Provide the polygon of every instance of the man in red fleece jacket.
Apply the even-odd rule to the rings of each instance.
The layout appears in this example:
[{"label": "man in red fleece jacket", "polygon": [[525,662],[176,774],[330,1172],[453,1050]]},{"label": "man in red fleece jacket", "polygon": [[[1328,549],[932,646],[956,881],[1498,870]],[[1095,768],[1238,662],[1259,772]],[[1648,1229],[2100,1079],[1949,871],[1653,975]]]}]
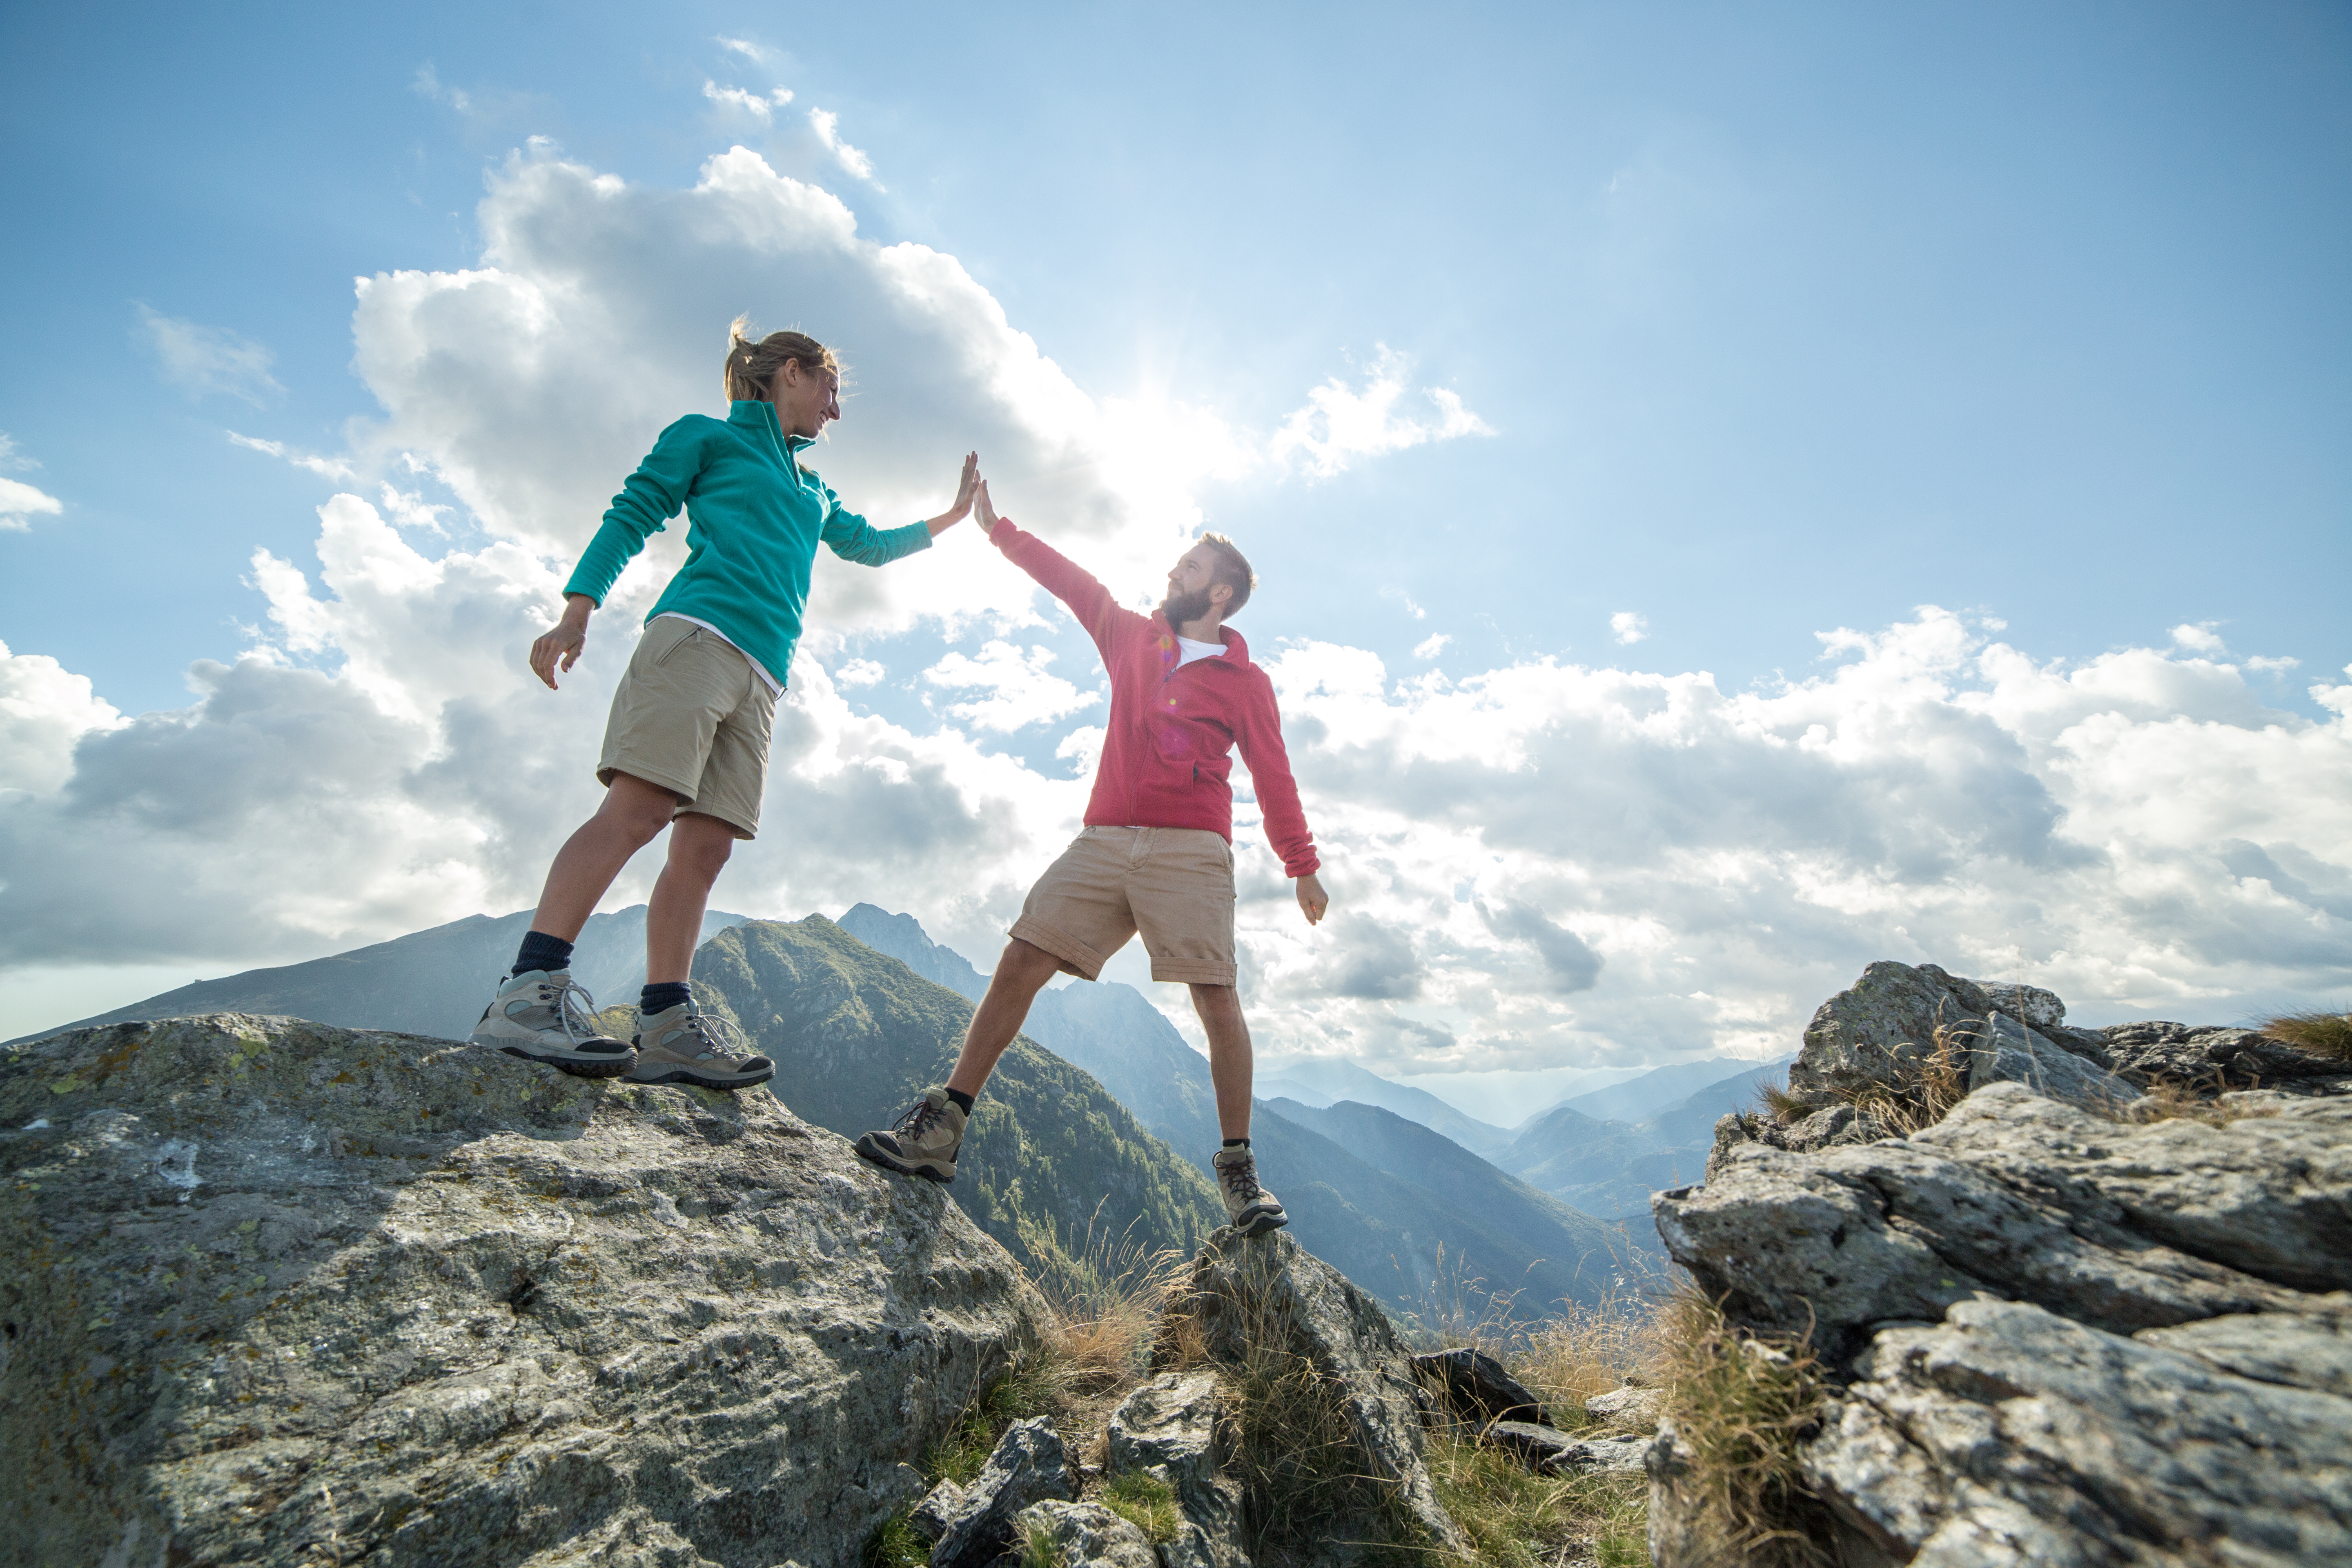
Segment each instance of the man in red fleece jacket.
[{"label": "man in red fleece jacket", "polygon": [[1062,601],[1091,635],[1112,679],[1111,712],[1082,832],[1031,890],[946,1085],[929,1089],[888,1131],[866,1133],[856,1144],[859,1154],[887,1168],[949,1183],[973,1102],[1039,991],[1057,971],[1096,979],[1108,959],[1140,931],[1156,981],[1186,983],[1207,1036],[1223,1145],[1212,1161],[1231,1223],[1244,1235],[1260,1235],[1287,1223],[1281,1203],[1259,1183],[1249,1142],[1253,1067],[1250,1038],[1236,991],[1230,752],[1237,745],[1250,771],[1267,837],[1283,859],[1307,921],[1318,923],[1328,907],[1314,847],[1289,770],[1273,686],[1225,620],[1246,604],[1255,580],[1241,552],[1221,535],[1206,534],[1171,569],[1162,606],[1148,618],[1118,605],[1099,581],[994,512],[983,482],[975,503],[992,542]]}]

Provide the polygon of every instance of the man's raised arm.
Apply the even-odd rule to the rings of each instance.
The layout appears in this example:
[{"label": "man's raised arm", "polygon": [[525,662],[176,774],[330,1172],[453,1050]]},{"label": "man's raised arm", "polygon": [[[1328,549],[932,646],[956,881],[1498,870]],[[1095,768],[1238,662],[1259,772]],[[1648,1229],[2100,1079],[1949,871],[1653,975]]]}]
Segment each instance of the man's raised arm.
[{"label": "man's raised arm", "polygon": [[1102,651],[1108,652],[1112,631],[1123,622],[1141,622],[1144,618],[1118,605],[1100,582],[1034,535],[1027,534],[994,511],[984,479],[979,484],[976,500],[977,519],[997,548],[1066,605]]}]

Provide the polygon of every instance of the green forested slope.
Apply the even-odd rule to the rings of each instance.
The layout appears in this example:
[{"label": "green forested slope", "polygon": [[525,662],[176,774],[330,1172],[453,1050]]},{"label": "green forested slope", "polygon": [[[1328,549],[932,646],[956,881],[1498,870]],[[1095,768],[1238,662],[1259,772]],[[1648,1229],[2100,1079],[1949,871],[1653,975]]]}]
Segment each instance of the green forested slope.
[{"label": "green forested slope", "polygon": [[[704,1008],[730,1016],[778,1067],[770,1089],[802,1118],[849,1137],[887,1125],[926,1087],[946,1079],[972,1009],[970,1002],[862,943],[821,916],[794,922],[750,921],[710,939],[696,954],[695,986]],[[1223,1216],[1208,1179],[1155,1138],[1096,1079],[1023,1037],[1008,1049],[978,1107],[950,1191],[962,1208],[1042,1279],[1087,1271],[1087,1237],[1125,1237],[1145,1247],[1190,1248]]]}]

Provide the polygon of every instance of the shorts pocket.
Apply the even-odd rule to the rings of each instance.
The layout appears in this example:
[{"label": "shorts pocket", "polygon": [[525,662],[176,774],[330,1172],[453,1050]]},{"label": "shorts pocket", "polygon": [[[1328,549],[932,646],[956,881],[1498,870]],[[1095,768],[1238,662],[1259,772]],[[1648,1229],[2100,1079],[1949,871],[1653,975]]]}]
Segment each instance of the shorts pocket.
[{"label": "shorts pocket", "polygon": [[702,637],[703,630],[698,626],[688,626],[685,634],[654,658],[653,668],[663,668],[677,652]]}]

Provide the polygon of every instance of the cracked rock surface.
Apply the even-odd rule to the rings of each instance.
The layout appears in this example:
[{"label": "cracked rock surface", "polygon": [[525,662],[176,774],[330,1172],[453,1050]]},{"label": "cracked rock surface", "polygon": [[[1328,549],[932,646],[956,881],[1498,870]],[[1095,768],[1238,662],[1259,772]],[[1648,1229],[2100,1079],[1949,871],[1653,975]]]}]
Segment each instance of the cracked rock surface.
[{"label": "cracked rock surface", "polygon": [[[2189,1115],[2153,1120],[2146,1108],[2058,1099],[2073,1071],[1980,1082],[1942,1121],[1907,1137],[1797,1148],[1724,1134],[1705,1186],[1658,1194],[1653,1210],[1668,1249],[1738,1325],[1766,1334],[1809,1335],[1835,1386],[1822,1425],[1799,1451],[1804,1476],[1833,1513],[1846,1562],[1974,1565],[2294,1564],[2352,1561],[2352,1104],[2336,1068],[2246,1033],[2150,1025],[2101,1032],[2105,1062],[2068,1047],[2082,1071],[2147,1080],[2159,1052],[2216,1067],[2203,1088],[2226,1089],[2225,1066],[2303,1059],[2284,1089],[2222,1093]],[[1654,1551],[1662,1568],[1706,1560],[1676,1499],[1683,1456],[1671,1423],[1652,1453]],[[1822,1012],[1838,1025],[1811,1081],[1874,1061],[1865,1028],[1911,981],[1874,964],[1874,995]],[[2042,1027],[2010,1022],[2004,1048],[2033,1049]],[[1967,982],[1924,980],[1948,1001]]]},{"label": "cracked rock surface", "polygon": [[0,1504],[0,1561],[124,1563],[617,1564],[856,1563],[872,1529],[921,1491],[912,1461],[1034,1330],[1036,1305],[1005,1254],[932,1186],[878,1173],[761,1089],[735,1096],[587,1080],[445,1041],[230,1014],[52,1036],[0,1061],[0,1457],[16,1480]]}]

